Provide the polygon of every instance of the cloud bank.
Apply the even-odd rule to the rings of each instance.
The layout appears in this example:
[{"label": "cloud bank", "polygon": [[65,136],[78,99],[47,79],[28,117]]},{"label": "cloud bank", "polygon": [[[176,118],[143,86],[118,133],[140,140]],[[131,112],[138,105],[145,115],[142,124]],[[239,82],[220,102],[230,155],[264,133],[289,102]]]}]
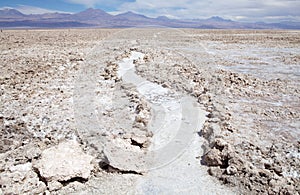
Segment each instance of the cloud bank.
[{"label": "cloud bank", "polygon": [[82,5],[88,8],[99,6],[106,7],[114,7],[114,8],[118,7],[124,3],[129,2],[134,2],[134,0],[64,0],[65,2],[70,3]]},{"label": "cloud bank", "polygon": [[4,7],[0,8],[0,10],[3,9],[9,8],[10,9],[15,9],[19,11],[24,14],[36,14],[53,13],[57,12],[62,13],[72,13],[70,12],[66,12],[58,10],[48,9],[32,6],[22,5],[18,5],[14,7]]},{"label": "cloud bank", "polygon": [[[163,16],[179,19],[197,19],[208,18],[214,16],[219,16],[228,19],[245,22],[270,22],[293,21],[300,22],[300,0],[177,0],[173,1],[155,0],[62,0],[61,7],[56,8],[59,9],[68,10],[72,5],[69,4],[75,4],[83,9],[92,7],[95,8],[100,8],[113,14],[131,11],[152,17]],[[37,14],[53,12],[60,12],[57,10],[47,9],[31,6],[17,5],[12,7],[26,14]]]},{"label": "cloud bank", "polygon": [[275,22],[285,20],[291,20],[300,21],[300,0],[242,0],[186,0],[166,1],[158,0],[137,0],[134,2],[127,2],[118,7],[118,11],[126,11],[130,10],[152,16],[167,15],[174,18],[207,18],[213,16],[219,16],[234,20],[254,22],[255,21],[260,21]]}]

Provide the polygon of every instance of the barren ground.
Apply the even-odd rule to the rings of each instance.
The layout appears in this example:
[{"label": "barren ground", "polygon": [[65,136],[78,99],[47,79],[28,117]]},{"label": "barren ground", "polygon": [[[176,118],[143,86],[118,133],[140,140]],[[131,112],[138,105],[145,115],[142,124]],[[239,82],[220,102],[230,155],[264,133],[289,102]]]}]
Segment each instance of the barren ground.
[{"label": "barren ground", "polygon": [[0,33],[0,87],[0,124],[1,128],[0,151],[0,194],[114,194],[238,194],[242,193],[261,194],[300,194],[300,187],[300,67],[300,31],[191,30],[151,29],[66,29],[62,30],[6,30]]}]

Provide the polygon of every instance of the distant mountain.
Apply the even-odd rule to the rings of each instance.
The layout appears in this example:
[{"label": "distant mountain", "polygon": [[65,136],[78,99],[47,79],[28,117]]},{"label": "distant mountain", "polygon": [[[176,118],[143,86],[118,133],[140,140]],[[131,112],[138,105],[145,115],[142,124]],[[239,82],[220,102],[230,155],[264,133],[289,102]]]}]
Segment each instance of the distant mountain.
[{"label": "distant mountain", "polygon": [[75,20],[84,21],[91,21],[107,19],[112,19],[113,16],[109,14],[102,10],[98,9],[96,9],[90,8],[86,10],[78,13],[75,13],[69,17]]},{"label": "distant mountain", "polygon": [[151,18],[149,18],[143,15],[134,13],[130,11],[128,12],[116,15],[115,18],[119,19],[123,19],[135,21],[143,21],[147,20],[148,21],[149,19],[153,19]]},{"label": "distant mountain", "polygon": [[35,21],[25,20],[23,21],[16,21],[12,22],[10,21],[8,22],[0,21],[0,28],[80,28],[87,27],[85,28],[93,27],[93,25],[86,24],[86,23],[75,22],[69,21],[63,22],[39,21]]},{"label": "distant mountain", "polygon": [[7,9],[0,10],[0,18],[16,18],[25,17],[25,15],[18,11],[18,10],[6,8]]},{"label": "distant mountain", "polygon": [[171,19],[165,16],[160,16],[156,18],[156,20],[161,21],[170,21]]},{"label": "distant mountain", "polygon": [[29,15],[33,17],[37,16],[36,17],[38,18],[49,19],[59,19],[59,18],[63,19],[67,17],[71,16],[71,14],[59,13],[44,13],[46,14],[34,15]]},{"label": "distant mountain", "polygon": [[246,23],[229,20],[216,16],[206,19],[197,19],[185,20],[171,19],[165,16],[160,16],[156,18],[153,18],[132,12],[128,12],[116,15],[111,15],[100,9],[93,9],[91,8],[78,13],[71,14],[61,13],[34,14],[26,15],[14,9],[6,9],[0,10],[0,28],[17,28],[21,27],[26,28],[61,28],[65,27],[72,28],[80,27],[119,28],[131,27],[144,25],[159,26],[163,26],[177,28],[191,28],[214,29],[300,29],[300,22],[286,22],[267,24],[269,23]]},{"label": "distant mountain", "polygon": [[113,20],[113,16],[109,14],[102,10],[90,8],[86,10],[78,13],[73,14],[65,18],[64,19],[68,21],[73,21],[78,22],[97,27],[111,27],[112,22],[111,21]]},{"label": "distant mountain", "polygon": [[231,20],[227,20],[222,18],[218,16],[213,16],[213,17],[206,19],[206,21],[215,22],[234,22]]},{"label": "distant mountain", "polygon": [[154,19],[152,18],[147,17],[143,15],[134,13],[135,12],[127,12],[125,13],[119,14],[114,16],[112,23],[116,24],[116,26],[121,27],[123,26],[126,27],[142,26],[147,25],[154,25],[155,23]]},{"label": "distant mountain", "polygon": [[299,31],[300,23],[298,22],[291,22],[287,21],[285,22],[276,23],[270,24],[274,26],[275,26],[280,29],[292,29],[296,30],[298,29]]}]

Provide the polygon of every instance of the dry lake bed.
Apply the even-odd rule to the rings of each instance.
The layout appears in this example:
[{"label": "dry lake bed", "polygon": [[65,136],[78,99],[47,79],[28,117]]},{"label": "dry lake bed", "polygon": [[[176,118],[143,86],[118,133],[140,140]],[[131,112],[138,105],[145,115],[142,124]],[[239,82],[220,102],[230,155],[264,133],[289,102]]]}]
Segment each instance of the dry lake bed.
[{"label": "dry lake bed", "polygon": [[211,30],[148,28],[132,28],[128,29],[72,29],[44,30],[3,30],[0,34],[0,137],[0,194],[300,194],[300,31],[258,30]]}]

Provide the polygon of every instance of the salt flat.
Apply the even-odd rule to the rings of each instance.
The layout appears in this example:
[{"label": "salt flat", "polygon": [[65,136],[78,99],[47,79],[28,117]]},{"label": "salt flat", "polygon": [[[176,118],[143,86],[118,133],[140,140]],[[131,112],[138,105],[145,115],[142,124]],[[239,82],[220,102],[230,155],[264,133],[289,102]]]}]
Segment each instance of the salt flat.
[{"label": "salt flat", "polygon": [[[4,194],[12,193],[23,194],[41,193],[60,194],[186,194],[197,194],[284,193],[297,194],[300,190],[299,128],[300,124],[299,65],[300,31],[271,31],[160,29],[145,28],[141,29],[72,29],[50,30],[5,30],[0,34],[1,62],[0,122],[1,128],[0,157],[0,192]],[[50,169],[49,151],[56,153],[61,160],[57,160],[68,175],[53,175]],[[79,164],[86,168],[80,170],[75,166],[63,166],[71,163]],[[73,145],[81,149],[70,154]]]}]

